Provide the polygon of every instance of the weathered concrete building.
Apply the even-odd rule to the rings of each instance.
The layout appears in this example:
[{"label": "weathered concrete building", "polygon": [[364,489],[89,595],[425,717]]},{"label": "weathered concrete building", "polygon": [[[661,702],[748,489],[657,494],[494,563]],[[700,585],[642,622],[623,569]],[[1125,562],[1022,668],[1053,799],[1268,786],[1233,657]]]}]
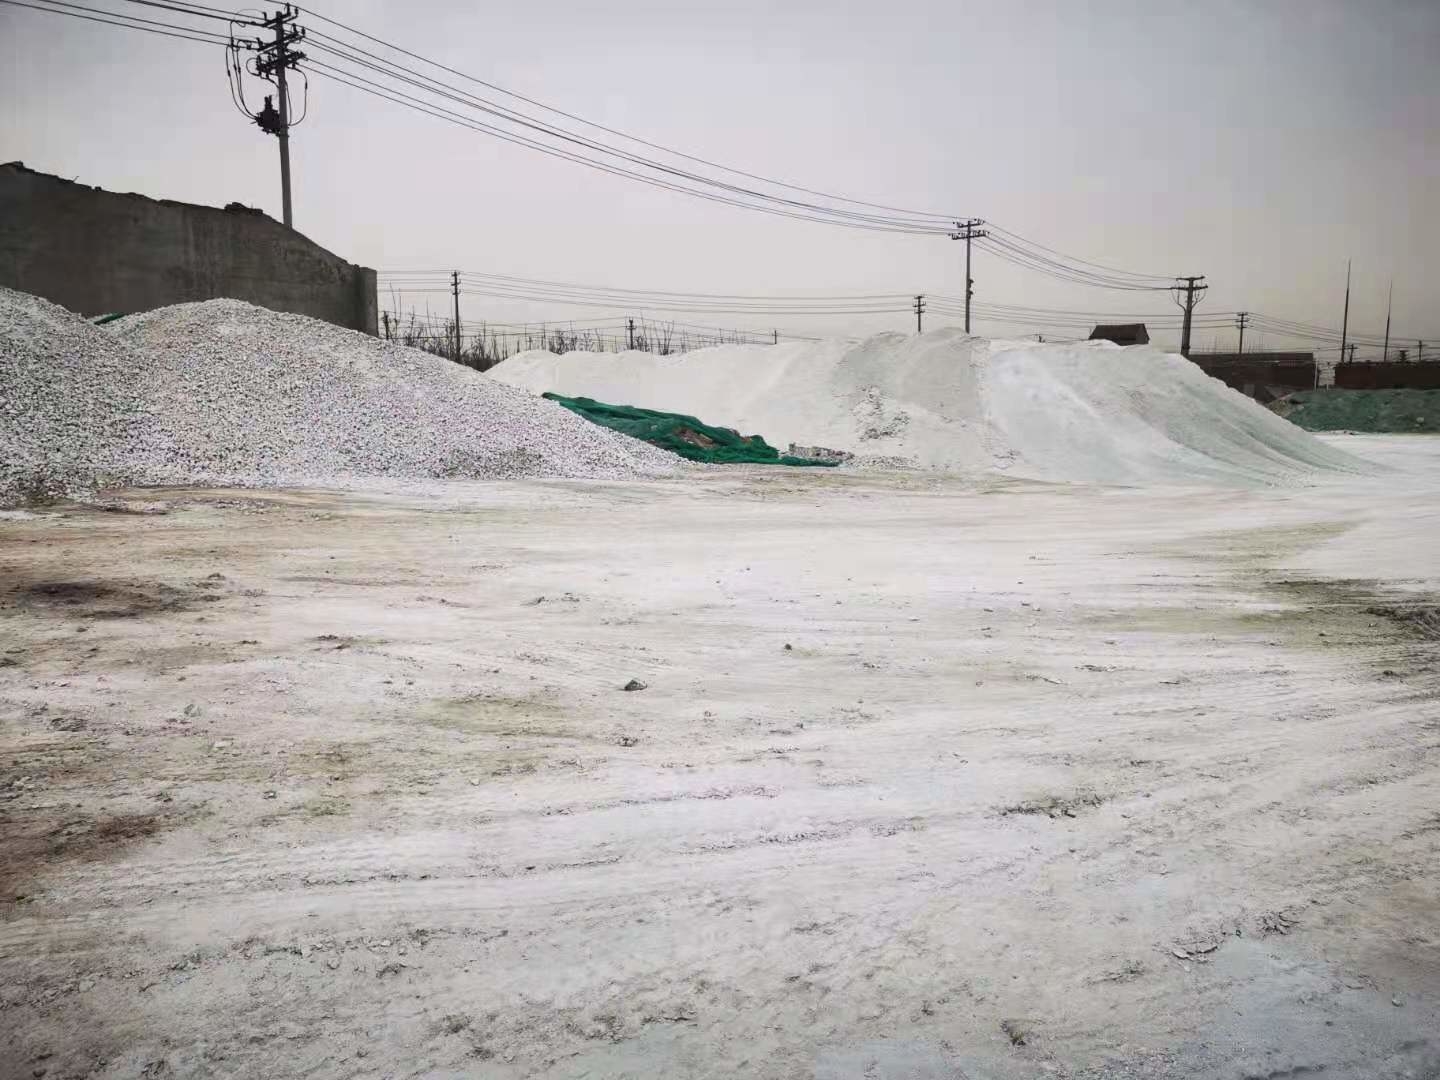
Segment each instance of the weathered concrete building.
[{"label": "weathered concrete building", "polygon": [[129,313],[185,302],[224,297],[240,299],[278,311],[298,313],[375,335],[377,331],[376,271],[353,265],[257,210],[233,204],[223,209],[106,191],[33,171],[16,162],[0,165],[0,285],[41,296],[83,315]]},{"label": "weathered concrete building", "polygon": [[1393,361],[1345,363],[1337,365],[1335,373],[1335,387],[1345,389],[1440,389],[1440,362],[1431,361],[1417,362],[1413,361],[1403,362]]},{"label": "weathered concrete building", "polygon": [[1147,327],[1143,324],[1102,324],[1095,326],[1088,340],[1107,340],[1123,346],[1149,344],[1150,340]]},{"label": "weathered concrete building", "polygon": [[1193,351],[1188,358],[1208,374],[1264,404],[1298,390],[1308,390],[1320,385],[1320,374],[1313,352],[1295,352],[1202,353]]}]

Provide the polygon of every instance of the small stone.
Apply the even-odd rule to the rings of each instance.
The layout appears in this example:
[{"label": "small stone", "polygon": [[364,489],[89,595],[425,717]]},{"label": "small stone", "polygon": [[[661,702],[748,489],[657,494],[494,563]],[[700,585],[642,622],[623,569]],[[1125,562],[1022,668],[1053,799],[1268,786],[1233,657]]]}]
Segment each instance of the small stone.
[{"label": "small stone", "polygon": [[631,678],[622,688],[625,691],[630,692],[639,691],[647,689],[648,684],[636,679]]},{"label": "small stone", "polygon": [[263,793],[263,799],[272,800],[277,797],[277,792],[273,790],[268,790]]}]

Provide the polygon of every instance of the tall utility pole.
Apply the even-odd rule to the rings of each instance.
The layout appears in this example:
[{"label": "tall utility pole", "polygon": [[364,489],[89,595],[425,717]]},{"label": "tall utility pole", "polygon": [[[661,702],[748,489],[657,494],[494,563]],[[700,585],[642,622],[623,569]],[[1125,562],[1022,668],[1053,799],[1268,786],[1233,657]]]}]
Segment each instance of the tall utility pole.
[{"label": "tall utility pole", "polygon": [[[1351,260],[1347,260],[1347,273],[1344,306],[1342,318],[1342,337],[1340,357],[1342,363],[1346,361],[1345,355],[1347,346],[1348,330],[1348,312],[1350,297],[1351,275]],[[1351,352],[1350,362],[1353,363],[1353,346]]]},{"label": "tall utility pole", "polygon": [[915,295],[914,300],[913,309],[916,316],[916,330],[917,334],[922,333],[922,317],[924,310],[924,295]]},{"label": "tall utility pole", "polygon": [[772,344],[778,345],[778,330],[772,330]]},{"label": "tall utility pole", "polygon": [[1182,306],[1184,313],[1180,349],[1181,355],[1188,357],[1190,349],[1192,317],[1194,308],[1201,294],[1209,288],[1202,283],[1206,280],[1204,275],[1175,278],[1178,284],[1175,288],[1178,302],[1178,293],[1183,289],[1185,296]]},{"label": "tall utility pole", "polygon": [[1248,312],[1238,312],[1236,318],[1236,323],[1239,333],[1239,342],[1237,351],[1237,355],[1243,355],[1243,346],[1244,332],[1247,324],[1248,316]]},{"label": "tall utility pole", "polygon": [[982,219],[971,219],[962,222],[956,221],[956,232],[949,234],[952,240],[964,240],[966,245],[965,304],[964,329],[967,334],[971,332],[971,302],[973,295],[973,278],[971,272],[971,244],[972,240],[988,236],[988,232],[978,227],[984,224]]},{"label": "tall utility pole", "polygon": [[627,320],[627,337],[628,347],[632,352],[634,349],[634,339],[635,321],[632,317]]},{"label": "tall utility pole", "polygon": [[1391,321],[1391,312],[1393,304],[1393,278],[1390,283],[1389,292],[1387,299],[1387,313],[1383,352],[1382,353],[1382,362],[1388,362],[1388,342],[1390,333]]},{"label": "tall utility pole", "polygon": [[1417,340],[1416,358],[1417,362],[1422,362],[1424,358],[1423,350],[1424,348],[1424,344],[1423,340]]},{"label": "tall utility pole", "polygon": [[274,40],[258,47],[255,68],[257,74],[274,82],[277,88],[278,112],[268,107],[255,119],[261,128],[278,136],[280,151],[283,219],[286,228],[293,228],[289,148],[289,131],[291,123],[286,71],[296,68],[305,55],[292,49],[292,45],[304,37],[304,30],[290,25],[298,17],[299,9],[287,3],[284,9],[259,24],[274,33]]},{"label": "tall utility pole", "polygon": [[454,322],[453,323],[453,358],[456,363],[461,363],[461,324],[459,307],[460,285],[460,276],[458,271],[452,271],[452,285]]}]

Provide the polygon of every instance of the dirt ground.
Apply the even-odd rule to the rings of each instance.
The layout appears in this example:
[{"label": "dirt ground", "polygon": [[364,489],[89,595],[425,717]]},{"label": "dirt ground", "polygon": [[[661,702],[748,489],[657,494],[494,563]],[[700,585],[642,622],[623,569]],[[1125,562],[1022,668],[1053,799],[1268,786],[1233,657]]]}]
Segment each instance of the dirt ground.
[{"label": "dirt ground", "polygon": [[1016,1080],[1033,1077],[1437,1077],[1440,1065],[1440,439],[1372,437],[1343,443],[1410,471],[1285,491],[1127,490],[789,469],[712,471],[674,482],[457,484],[436,495],[127,491],[105,509],[69,506],[0,516],[0,1067],[4,1077],[739,1077]]}]

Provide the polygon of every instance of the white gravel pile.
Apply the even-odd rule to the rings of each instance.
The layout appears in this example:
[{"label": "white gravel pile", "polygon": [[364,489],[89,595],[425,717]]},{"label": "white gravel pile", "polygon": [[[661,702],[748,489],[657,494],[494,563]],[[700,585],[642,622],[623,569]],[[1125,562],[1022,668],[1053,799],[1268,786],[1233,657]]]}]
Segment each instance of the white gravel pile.
[{"label": "white gravel pile", "polygon": [[151,435],[145,402],[145,365],[128,346],[65,309],[37,297],[0,287],[0,505],[65,496],[100,483],[127,478],[129,450]]},{"label": "white gravel pile", "polygon": [[187,304],[134,315],[100,329],[39,298],[0,289],[0,497],[12,502],[41,484],[60,491],[109,482],[259,486],[364,486],[367,482],[417,479],[555,477],[620,479],[674,474],[681,460],[645,443],[600,428],[555,405],[441,358],[301,316],[277,313],[230,299]]},{"label": "white gravel pile", "polygon": [[774,445],[809,444],[850,452],[862,460],[886,460],[967,473],[999,473],[1042,480],[1132,484],[1196,483],[1281,484],[1310,481],[1328,472],[1368,472],[1371,467],[1310,435],[1212,378],[1184,358],[1149,347],[1120,348],[1108,342],[1054,344],[986,339],[945,328],[920,335],[883,334],[862,340],[826,340],[765,346],[723,345],[677,355],[525,352],[507,360],[490,372],[496,379],[522,388],[695,415],[711,423],[759,434]]}]

